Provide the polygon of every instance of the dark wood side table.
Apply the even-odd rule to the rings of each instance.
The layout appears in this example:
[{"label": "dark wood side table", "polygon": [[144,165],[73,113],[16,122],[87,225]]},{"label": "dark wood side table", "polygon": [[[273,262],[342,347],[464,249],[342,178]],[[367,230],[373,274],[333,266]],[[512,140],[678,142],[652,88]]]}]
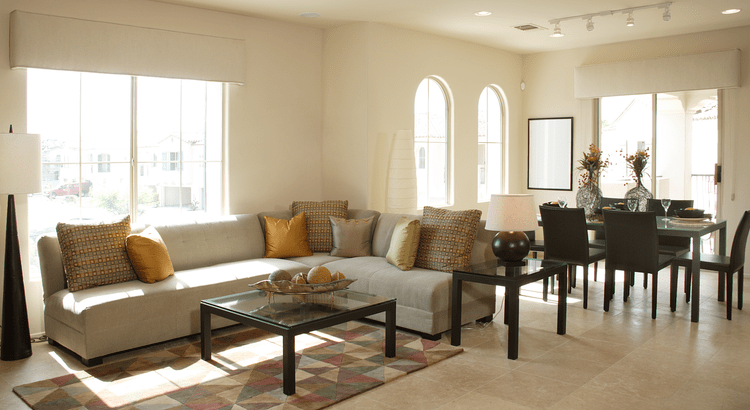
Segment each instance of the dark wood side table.
[{"label": "dark wood side table", "polygon": [[532,259],[525,259],[526,264],[522,266],[505,266],[499,265],[497,260],[493,260],[471,266],[465,269],[453,270],[452,291],[452,306],[451,345],[458,346],[461,342],[461,327],[462,283],[465,281],[488,284],[505,287],[506,294],[505,301],[505,323],[509,325],[508,340],[508,358],[514,360],[518,358],[519,302],[519,291],[522,286],[537,281],[559,274],[558,311],[557,334],[564,335],[566,331],[567,293],[567,264],[563,262]]}]

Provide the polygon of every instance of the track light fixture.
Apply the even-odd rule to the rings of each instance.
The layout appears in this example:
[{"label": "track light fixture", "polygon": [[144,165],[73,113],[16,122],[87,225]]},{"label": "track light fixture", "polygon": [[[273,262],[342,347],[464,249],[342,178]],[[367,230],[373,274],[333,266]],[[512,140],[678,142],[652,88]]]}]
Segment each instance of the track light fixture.
[{"label": "track light fixture", "polygon": [[552,37],[561,37],[565,35],[561,32],[560,22],[568,20],[581,19],[586,20],[586,29],[589,31],[594,31],[594,26],[593,17],[600,17],[617,14],[627,14],[626,26],[631,27],[635,25],[634,18],[634,12],[640,10],[656,8],[657,9],[665,9],[662,16],[664,21],[670,21],[671,19],[670,7],[673,2],[665,2],[667,3],[662,3],[617,10],[607,10],[596,13],[592,13],[549,20],[549,23],[555,26],[553,34],[549,35]]},{"label": "track light fixture", "polygon": [[586,27],[588,31],[592,31],[594,30],[594,26],[593,22],[592,17],[589,17],[587,23]]},{"label": "track light fixture", "polygon": [[666,23],[666,21],[670,21],[671,17],[669,6],[666,6],[663,15],[663,19]]},{"label": "track light fixture", "polygon": [[552,37],[563,37],[564,35],[561,31],[560,25],[558,21],[555,25],[554,31],[553,34],[549,35]]},{"label": "track light fixture", "polygon": [[630,27],[634,26],[634,22],[633,13],[631,10],[629,13],[628,11],[628,17],[626,22],[626,26]]}]

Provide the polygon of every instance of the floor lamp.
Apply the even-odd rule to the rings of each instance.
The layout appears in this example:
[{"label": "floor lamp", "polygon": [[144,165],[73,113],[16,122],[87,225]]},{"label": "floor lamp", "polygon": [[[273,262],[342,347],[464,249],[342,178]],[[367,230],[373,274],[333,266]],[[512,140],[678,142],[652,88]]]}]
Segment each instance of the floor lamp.
[{"label": "floor lamp", "polygon": [[0,344],[0,360],[7,361],[23,359],[32,355],[31,342],[24,287],[24,283],[17,229],[14,194],[27,194],[41,192],[41,147],[40,136],[36,134],[0,134],[0,194],[8,194],[2,312],[2,324]]}]

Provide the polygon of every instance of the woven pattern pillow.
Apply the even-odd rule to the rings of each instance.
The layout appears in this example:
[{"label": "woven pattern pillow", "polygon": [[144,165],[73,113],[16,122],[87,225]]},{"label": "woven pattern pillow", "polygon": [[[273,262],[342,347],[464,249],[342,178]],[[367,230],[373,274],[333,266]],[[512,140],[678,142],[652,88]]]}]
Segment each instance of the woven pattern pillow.
[{"label": "woven pattern pillow", "polygon": [[308,235],[306,225],[306,215],[304,212],[289,220],[273,218],[274,217],[264,216],[266,230],[265,231],[266,248],[265,253],[265,258],[282,258],[306,256],[310,256],[313,254],[308,245]]},{"label": "woven pattern pillow", "polygon": [[78,224],[58,223],[56,229],[61,250],[64,268],[68,289],[73,292],[97,286],[118,283],[138,279],[128,257],[125,244],[126,237],[131,233],[130,219],[129,215],[120,221],[112,223],[84,223]]},{"label": "woven pattern pillow", "polygon": [[419,220],[403,216],[396,224],[392,235],[389,249],[386,256],[386,261],[404,271],[410,270],[414,266],[418,250],[418,246],[420,241],[421,225]]},{"label": "woven pattern pillow", "polygon": [[425,206],[423,212],[423,216],[421,224],[420,241],[415,266],[423,268],[448,272],[468,266],[477,232],[478,226],[481,216],[481,210],[452,211]]},{"label": "woven pattern pillow", "polygon": [[309,201],[294,201],[292,205],[292,212],[295,217],[303,212],[306,214],[308,239],[309,245],[312,252],[330,252],[332,248],[332,229],[329,217],[333,217],[346,219],[347,215],[348,204],[348,200],[332,200],[328,201],[317,202]]},{"label": "woven pattern pillow", "polygon": [[354,219],[348,220],[340,218],[329,217],[331,222],[332,230],[332,244],[331,255],[345,257],[372,256],[372,251],[371,241],[374,225],[374,217],[363,219]]},{"label": "woven pattern pillow", "polygon": [[129,235],[126,239],[126,248],[130,261],[133,266],[139,280],[146,283],[154,283],[165,279],[174,274],[174,269],[166,246],[155,227],[148,227],[142,233]]}]

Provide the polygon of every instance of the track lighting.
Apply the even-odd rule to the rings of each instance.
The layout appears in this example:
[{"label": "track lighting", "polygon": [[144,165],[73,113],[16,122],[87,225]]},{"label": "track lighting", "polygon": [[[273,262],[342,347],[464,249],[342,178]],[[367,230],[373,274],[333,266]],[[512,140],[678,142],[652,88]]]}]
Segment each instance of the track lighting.
[{"label": "track lighting", "polygon": [[558,21],[555,25],[555,26],[553,34],[549,35],[552,37],[562,37],[565,35],[563,34],[562,34],[559,22]]},{"label": "track lighting", "polygon": [[626,26],[630,27],[634,26],[634,22],[633,13],[634,12],[630,11],[626,22]]},{"label": "track lighting", "polygon": [[670,21],[671,19],[670,7],[672,2],[661,3],[641,6],[615,10],[607,10],[596,13],[590,13],[574,16],[553,19],[548,22],[554,26],[554,32],[549,36],[554,37],[561,37],[565,35],[561,32],[560,23],[563,21],[578,19],[586,20],[586,29],[589,31],[594,31],[594,26],[593,17],[601,17],[618,14],[627,14],[626,26],[631,27],[635,25],[634,16],[634,12],[637,11],[649,9],[664,9],[662,17],[664,21]]},{"label": "track lighting", "polygon": [[670,21],[671,17],[669,6],[667,6],[663,14],[663,19],[666,23],[666,21]]},{"label": "track lighting", "polygon": [[594,26],[593,21],[591,17],[589,17],[586,27],[588,31],[592,31],[594,30]]}]

